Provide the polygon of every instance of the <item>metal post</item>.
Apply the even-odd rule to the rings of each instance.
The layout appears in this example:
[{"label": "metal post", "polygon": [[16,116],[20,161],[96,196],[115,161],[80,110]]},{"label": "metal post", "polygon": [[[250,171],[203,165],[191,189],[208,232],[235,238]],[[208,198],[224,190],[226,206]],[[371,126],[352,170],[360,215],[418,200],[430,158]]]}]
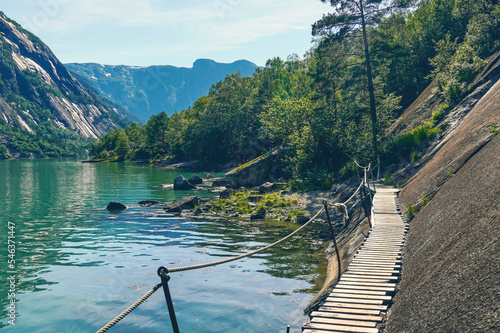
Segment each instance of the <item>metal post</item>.
[{"label": "metal post", "polygon": [[290,325],[288,325],[287,328],[286,332],[289,333],[290,333]]},{"label": "metal post", "polygon": [[381,156],[377,155],[377,166],[378,164],[377,173],[377,180],[381,179],[380,178],[380,157]]},{"label": "metal post", "polygon": [[327,201],[323,201],[324,207],[326,213],[327,219],[329,226],[336,253],[337,257],[338,265],[338,280],[340,280],[341,276],[341,271],[342,273],[341,266],[341,261],[337,244],[334,232],[329,213]]},{"label": "metal post", "polygon": [[374,192],[376,192],[375,181],[374,175],[373,174],[373,170],[371,169],[370,171],[372,180],[373,188],[374,188]]},{"label": "metal post", "polygon": [[171,296],[168,284],[170,277],[167,273],[168,273],[168,269],[166,267],[162,266],[158,268],[157,272],[158,274],[161,278],[162,283],[166,301],[170,317],[172,326],[174,333],[178,333],[180,332],[176,318],[175,311],[173,306],[173,302]]},{"label": "metal post", "polygon": [[365,213],[365,215],[368,219],[370,229],[372,228],[371,215],[370,209],[368,208],[368,204],[366,192],[365,192],[366,190],[364,186],[362,186],[361,189],[360,196],[361,194],[361,198],[362,202],[364,199],[364,205],[363,205]]}]

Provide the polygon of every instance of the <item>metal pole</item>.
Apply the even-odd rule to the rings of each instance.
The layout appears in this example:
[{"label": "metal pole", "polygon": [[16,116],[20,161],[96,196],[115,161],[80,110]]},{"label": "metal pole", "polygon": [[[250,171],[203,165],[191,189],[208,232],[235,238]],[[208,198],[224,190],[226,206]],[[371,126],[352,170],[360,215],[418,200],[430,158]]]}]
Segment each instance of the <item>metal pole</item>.
[{"label": "metal pole", "polygon": [[290,333],[290,325],[288,325],[287,328],[286,332],[289,333]]},{"label": "metal pole", "polygon": [[334,232],[329,213],[328,209],[328,205],[327,201],[323,201],[324,206],[331,234],[331,235],[334,245],[337,257],[338,265],[338,280],[340,280],[341,276],[341,261],[337,244]]},{"label": "metal pole", "polygon": [[364,199],[364,205],[363,205],[365,213],[365,215],[368,219],[370,230],[372,227],[371,218],[371,214],[369,209],[368,206],[367,196],[365,191],[366,191],[365,187],[363,186],[362,185],[360,193],[362,202]]},{"label": "metal pole", "polygon": [[173,306],[173,302],[171,296],[168,284],[170,277],[167,273],[168,273],[168,269],[166,267],[162,266],[160,267],[159,267],[157,272],[158,274],[161,278],[162,283],[166,301],[170,317],[172,326],[174,333],[180,333],[178,325],[176,318],[175,311]]},{"label": "metal pole", "polygon": [[372,169],[370,170],[372,181],[373,187],[375,192],[376,192],[375,181],[374,174],[373,176],[373,171]]}]

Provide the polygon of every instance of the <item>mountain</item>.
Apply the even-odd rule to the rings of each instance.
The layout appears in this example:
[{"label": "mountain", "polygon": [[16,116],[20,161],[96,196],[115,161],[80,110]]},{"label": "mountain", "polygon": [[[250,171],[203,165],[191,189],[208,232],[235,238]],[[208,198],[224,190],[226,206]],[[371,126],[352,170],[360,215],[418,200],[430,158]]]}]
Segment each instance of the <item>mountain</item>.
[{"label": "mountain", "polygon": [[123,127],[130,122],[124,118],[126,112],[116,107],[107,106],[95,95],[82,86],[68,71],[47,46],[40,39],[0,12],[0,158],[17,157],[49,157],[76,155],[78,145],[89,138],[96,138],[111,130]]},{"label": "mountain", "polygon": [[98,94],[123,107],[141,119],[146,120],[152,115],[164,111],[170,115],[175,112],[188,108],[200,97],[207,94],[211,86],[221,80],[228,74],[240,72],[242,76],[250,76],[258,66],[248,61],[241,60],[228,64],[220,63],[207,59],[200,59],[195,61],[192,68],[168,66],[156,66],[144,67],[103,65],[92,63],[81,64],[77,63],[66,64],[67,69],[71,72],[87,87],[93,87]]}]

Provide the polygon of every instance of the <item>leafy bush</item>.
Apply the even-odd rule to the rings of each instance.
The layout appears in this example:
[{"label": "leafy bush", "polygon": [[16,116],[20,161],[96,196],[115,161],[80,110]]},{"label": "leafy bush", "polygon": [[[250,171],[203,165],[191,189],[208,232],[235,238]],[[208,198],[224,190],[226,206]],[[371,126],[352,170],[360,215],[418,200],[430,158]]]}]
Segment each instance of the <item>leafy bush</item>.
[{"label": "leafy bush", "polygon": [[412,162],[422,156],[414,151],[426,140],[434,137],[440,132],[439,129],[432,127],[431,123],[427,122],[422,125],[414,128],[405,133],[398,137],[388,144],[385,148],[384,156],[386,160],[393,160],[397,157],[406,157],[412,154]]}]

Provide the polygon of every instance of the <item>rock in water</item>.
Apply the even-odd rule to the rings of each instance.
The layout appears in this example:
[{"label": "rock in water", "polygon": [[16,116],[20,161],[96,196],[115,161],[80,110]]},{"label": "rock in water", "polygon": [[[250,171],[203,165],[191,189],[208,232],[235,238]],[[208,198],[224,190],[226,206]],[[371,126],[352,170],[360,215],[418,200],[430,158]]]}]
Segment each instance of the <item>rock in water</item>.
[{"label": "rock in water", "polygon": [[138,203],[138,204],[142,206],[150,206],[159,204],[160,202],[152,200],[145,200]]},{"label": "rock in water", "polygon": [[127,209],[127,206],[123,204],[116,202],[111,202],[107,205],[106,209],[110,211],[119,211]]},{"label": "rock in water", "polygon": [[199,205],[199,198],[196,196],[189,196],[191,197],[187,197],[177,200],[176,200],[170,203],[164,208],[166,212],[171,213],[178,213],[182,212],[182,210],[190,209],[194,209],[195,207]]},{"label": "rock in water", "polygon": [[194,186],[188,182],[188,180],[182,175],[180,175],[176,177],[174,181],[174,190],[190,190],[195,188],[195,186]]},{"label": "rock in water", "polygon": [[195,185],[202,184],[203,182],[202,178],[195,174],[193,175],[192,175],[188,181],[190,184]]}]

